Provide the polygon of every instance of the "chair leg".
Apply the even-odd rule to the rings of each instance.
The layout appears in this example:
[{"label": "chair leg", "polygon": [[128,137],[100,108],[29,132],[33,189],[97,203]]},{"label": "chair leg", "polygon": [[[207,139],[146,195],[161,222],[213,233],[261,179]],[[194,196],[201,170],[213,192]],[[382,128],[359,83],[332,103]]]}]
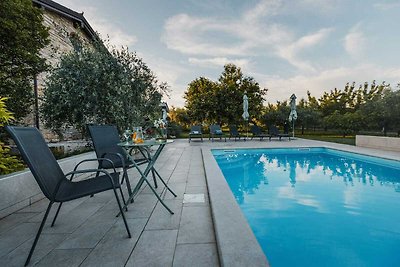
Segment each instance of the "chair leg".
[{"label": "chair leg", "polygon": [[[126,180],[126,184],[128,192],[129,197],[132,193],[132,191],[130,183],[127,172],[127,169],[124,169],[123,171],[123,175],[121,183],[122,185],[122,182],[125,178]],[[134,202],[132,198],[131,203],[133,203]],[[126,202],[125,204],[127,204]]]},{"label": "chair leg", "polygon": [[113,188],[114,193],[119,207],[120,211],[121,214],[127,231],[129,239],[130,237],[131,239],[131,235],[128,224],[127,223],[125,215],[123,211],[123,209],[121,205],[121,203],[116,190],[117,189]]},{"label": "chair leg", "polygon": [[64,202],[60,202],[59,206],[58,207],[55,215],[51,224],[51,227],[53,227],[58,216],[60,210],[63,203]]},{"label": "chair leg", "polygon": [[121,194],[122,200],[124,204],[125,208],[125,211],[128,211],[127,205],[128,207],[127,203],[128,204],[125,199],[125,196],[124,195],[121,187],[119,187],[120,192]]},{"label": "chair leg", "polygon": [[[100,172],[96,172],[96,174],[95,178],[97,178],[99,176]],[[93,194],[91,195],[90,196],[90,197],[94,197],[94,194]],[[100,165],[99,168],[100,170]]]},{"label": "chair leg", "polygon": [[158,176],[162,183],[164,184],[168,191],[170,191],[170,192],[174,197],[178,197],[177,196],[162,178],[156,170],[155,172]]},{"label": "chair leg", "polygon": [[146,179],[144,179],[147,184],[155,195],[160,202],[169,212],[169,213],[173,215],[174,213],[163,201],[151,185],[149,181]]},{"label": "chair leg", "polygon": [[155,189],[156,188],[158,188],[158,186],[155,175],[154,170],[153,168],[152,171],[152,175]]},{"label": "chair leg", "polygon": [[49,214],[49,212],[52,206],[53,202],[50,202],[43,218],[38,231],[36,235],[35,239],[30,251],[27,259],[24,266],[27,266],[29,263],[32,255],[34,251],[37,244],[38,240],[40,236],[46,221]]}]

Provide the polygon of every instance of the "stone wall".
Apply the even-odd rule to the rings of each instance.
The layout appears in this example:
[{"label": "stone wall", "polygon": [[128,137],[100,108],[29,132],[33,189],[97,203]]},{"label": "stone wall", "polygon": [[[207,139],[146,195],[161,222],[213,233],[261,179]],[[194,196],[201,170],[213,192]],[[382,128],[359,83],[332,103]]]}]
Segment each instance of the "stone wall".
[{"label": "stone wall", "polygon": [[[43,8],[43,24],[50,29],[49,30],[50,45],[41,50],[41,54],[52,67],[56,67],[62,55],[69,52],[73,51],[74,48],[71,41],[71,36],[75,35],[79,37],[79,39],[86,43],[90,43],[91,37],[86,34],[76,22],[49,10]],[[59,141],[57,135],[44,127],[43,123],[40,119],[40,128],[47,141]],[[45,81],[48,73],[43,73],[37,76],[39,100],[43,96]],[[66,134],[66,139],[74,139],[79,136],[74,129],[70,129]],[[25,124],[33,126],[35,125],[34,113],[32,109],[32,113],[25,120]]]},{"label": "stone wall", "polygon": [[400,152],[400,138],[393,137],[371,136],[360,135],[356,135],[356,146],[363,147],[373,148],[377,149]]},{"label": "stone wall", "polygon": [[[6,175],[0,176],[0,219],[41,199],[44,197],[37,183],[29,169],[26,170]],[[64,173],[71,172],[79,161],[96,158],[95,152],[89,152],[87,153],[59,160],[58,162]],[[90,161],[82,164],[81,169],[98,168],[97,161]],[[85,174],[76,176],[75,180],[83,179],[88,177],[88,175]]]}]

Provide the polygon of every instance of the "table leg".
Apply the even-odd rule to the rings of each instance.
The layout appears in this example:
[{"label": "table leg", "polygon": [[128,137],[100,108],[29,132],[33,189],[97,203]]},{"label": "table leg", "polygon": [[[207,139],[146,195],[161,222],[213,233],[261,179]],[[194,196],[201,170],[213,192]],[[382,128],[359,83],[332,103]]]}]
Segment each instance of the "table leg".
[{"label": "table leg", "polygon": [[[149,150],[149,149],[144,148],[143,150],[143,148],[139,148],[139,150],[143,157],[147,159],[147,163],[148,162],[152,160],[151,154]],[[155,175],[155,170],[153,167],[152,171],[152,175],[155,188],[159,188],[158,187]],[[145,150],[146,152],[146,154],[142,151]]]},{"label": "table leg", "polygon": [[156,152],[149,162],[144,172],[141,171],[139,167],[131,157],[133,163],[138,171],[140,173],[141,177],[138,182],[138,183],[133,190],[131,195],[129,197],[124,208],[126,208],[126,206],[134,197],[137,193],[145,181],[149,187],[150,187],[151,191],[155,194],[157,198],[166,209],[172,214],[175,214],[169,208],[163,201],[155,190],[151,185],[147,179],[147,177],[150,171],[154,170],[168,190],[176,197],[176,194],[169,188],[165,182],[154,168],[154,165],[164,147],[165,147],[165,144],[161,144],[158,148]]}]

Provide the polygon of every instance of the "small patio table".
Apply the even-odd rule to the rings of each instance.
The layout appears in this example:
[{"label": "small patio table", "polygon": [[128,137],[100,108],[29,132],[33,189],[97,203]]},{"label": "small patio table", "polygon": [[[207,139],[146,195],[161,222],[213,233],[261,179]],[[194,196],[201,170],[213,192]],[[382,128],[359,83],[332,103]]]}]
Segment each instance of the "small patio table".
[{"label": "small patio table", "polygon": [[[160,180],[165,186],[167,190],[171,192],[175,197],[177,196],[168,186],[161,176],[154,167],[155,164],[159,156],[166,145],[172,143],[174,140],[146,140],[142,143],[135,143],[131,141],[118,143],[117,145],[122,147],[127,151],[127,155],[131,160],[141,176],[137,184],[131,193],[124,207],[124,210],[130,201],[131,202],[135,196],[139,191],[145,181],[149,187],[163,206],[172,214],[175,213],[166,205],[150,183],[147,178],[151,170],[154,176],[155,173]],[[130,152],[135,148],[139,150],[142,155],[147,159],[148,163],[146,168],[143,172],[132,157]],[[151,157],[150,148],[154,146],[159,146],[153,156]]]}]

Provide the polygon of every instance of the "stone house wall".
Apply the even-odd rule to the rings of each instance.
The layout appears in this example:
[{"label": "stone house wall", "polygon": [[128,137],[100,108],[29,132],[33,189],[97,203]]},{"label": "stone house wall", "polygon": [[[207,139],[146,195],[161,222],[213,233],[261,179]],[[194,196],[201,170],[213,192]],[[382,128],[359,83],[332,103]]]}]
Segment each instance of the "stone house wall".
[{"label": "stone house wall", "polygon": [[[70,38],[76,36],[83,42],[89,44],[93,37],[86,33],[76,21],[72,19],[45,8],[42,8],[43,12],[43,24],[49,28],[49,34],[50,44],[41,51],[42,57],[46,58],[47,62],[52,67],[56,67],[62,55],[71,51],[74,49]],[[39,122],[40,129],[47,141],[59,141],[59,137],[54,133],[45,127],[41,118]],[[47,72],[39,74],[37,78],[37,83],[39,103],[45,89],[45,81],[48,74]],[[72,128],[63,134],[66,140],[80,138],[79,134]],[[25,120],[25,124],[33,126],[35,125],[35,117],[33,109],[32,112]]]}]

